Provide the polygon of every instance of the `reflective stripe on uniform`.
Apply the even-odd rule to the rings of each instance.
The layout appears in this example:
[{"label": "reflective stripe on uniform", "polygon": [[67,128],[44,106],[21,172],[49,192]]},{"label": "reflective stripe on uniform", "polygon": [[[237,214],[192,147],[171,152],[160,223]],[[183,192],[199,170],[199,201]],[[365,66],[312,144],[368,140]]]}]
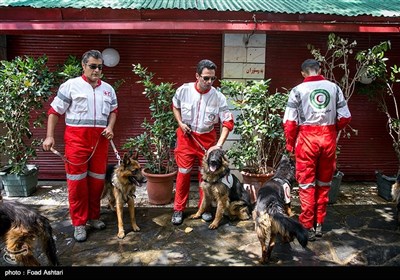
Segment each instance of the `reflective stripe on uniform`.
[{"label": "reflective stripe on uniform", "polygon": [[326,182],[324,182],[317,180],[316,185],[319,186],[331,186],[332,181]]},{"label": "reflective stripe on uniform", "polygon": [[299,184],[299,187],[303,189],[306,189],[310,187],[314,187],[315,183],[309,183],[305,184]]},{"label": "reflective stripe on uniform", "polygon": [[68,180],[76,181],[84,179],[86,176],[87,178],[87,172],[83,172],[85,173],[77,174],[68,174],[67,172],[66,176]]},{"label": "reflective stripe on uniform", "polygon": [[189,169],[183,168],[178,168],[178,171],[181,173],[186,174],[190,172],[191,172],[192,168],[187,168]]},{"label": "reflective stripe on uniform", "polygon": [[98,179],[105,179],[105,174],[101,174],[90,171],[88,171],[88,175],[91,177]]}]

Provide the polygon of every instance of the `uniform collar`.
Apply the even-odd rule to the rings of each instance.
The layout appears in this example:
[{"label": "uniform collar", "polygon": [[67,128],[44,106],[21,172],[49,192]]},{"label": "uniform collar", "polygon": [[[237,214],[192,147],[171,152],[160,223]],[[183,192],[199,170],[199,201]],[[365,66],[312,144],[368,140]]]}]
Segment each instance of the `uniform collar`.
[{"label": "uniform collar", "polygon": [[[84,81],[88,82],[90,85],[90,83],[87,78],[83,73],[82,76],[80,77],[82,77]],[[100,86],[101,82],[100,78],[99,80],[98,78],[96,87]]]},{"label": "uniform collar", "polygon": [[198,86],[197,88],[198,82],[197,80],[194,85],[195,88],[197,92],[201,94],[205,94],[209,92],[210,92],[211,88],[207,91],[205,92],[203,92],[199,91]]},{"label": "uniform collar", "polygon": [[311,76],[304,78],[303,82],[309,82],[316,81],[325,80],[324,76],[320,75],[314,75],[316,76]]}]

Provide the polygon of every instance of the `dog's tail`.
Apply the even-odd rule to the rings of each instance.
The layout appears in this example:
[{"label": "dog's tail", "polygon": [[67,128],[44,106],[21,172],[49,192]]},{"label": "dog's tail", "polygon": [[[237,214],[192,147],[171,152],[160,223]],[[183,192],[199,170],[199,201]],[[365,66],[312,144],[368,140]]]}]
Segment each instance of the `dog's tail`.
[{"label": "dog's tail", "polygon": [[281,213],[275,213],[271,215],[272,217],[272,226],[276,228],[281,235],[283,239],[288,240],[292,240],[295,236],[302,247],[306,247],[308,242],[308,231],[296,220]]},{"label": "dog's tail", "polygon": [[46,217],[42,216],[40,218],[40,224],[42,225],[41,229],[42,231],[41,238],[43,251],[44,251],[48,259],[52,265],[56,266],[60,265],[57,254],[57,250],[54,238],[53,237],[53,231],[49,221]]}]

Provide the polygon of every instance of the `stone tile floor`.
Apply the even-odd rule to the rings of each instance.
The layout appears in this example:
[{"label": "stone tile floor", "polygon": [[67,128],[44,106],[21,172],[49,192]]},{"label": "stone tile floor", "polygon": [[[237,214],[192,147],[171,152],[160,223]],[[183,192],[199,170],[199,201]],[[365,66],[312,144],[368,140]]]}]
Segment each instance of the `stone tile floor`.
[{"label": "stone tile floor", "polygon": [[[124,213],[125,229],[128,235],[123,239],[116,238],[117,228],[115,214],[102,206],[101,218],[107,223],[107,229],[100,231],[88,229],[88,241],[79,244],[72,239],[73,230],[69,218],[66,185],[65,181],[40,181],[36,192],[31,197],[5,197],[6,200],[16,200],[27,205],[31,205],[49,218],[53,227],[60,260],[63,267],[90,267],[107,268],[95,271],[103,273],[116,272],[108,267],[191,267],[219,267],[228,266],[239,267],[268,268],[268,272],[278,267],[364,267],[400,267],[400,233],[394,219],[394,203],[378,196],[376,183],[372,182],[342,183],[337,202],[329,206],[322,239],[316,242],[310,242],[306,249],[302,248],[296,240],[288,244],[276,243],[271,263],[263,267],[258,264],[260,249],[252,221],[229,221],[225,219],[217,230],[209,230],[206,223],[201,220],[193,220],[185,219],[181,226],[173,226],[170,222],[173,204],[161,205],[152,205],[148,203],[145,186],[138,188],[136,193],[137,219],[142,231],[134,232],[129,230],[128,214],[125,206]],[[198,196],[197,184],[193,183],[191,187],[189,206],[185,212],[185,218],[196,211]],[[300,212],[297,191],[292,191],[295,214]],[[0,267],[8,268],[8,264],[1,259]],[[46,263],[42,253],[38,252],[40,260]],[[198,271],[190,270],[193,274]]]},{"label": "stone tile floor", "polygon": [[[371,205],[393,203],[388,201],[379,196],[378,197],[377,186],[375,182],[343,182],[340,187],[340,191],[335,205]],[[35,193],[28,197],[8,197],[4,195],[5,199],[16,200],[26,204],[39,205],[67,205],[68,201],[65,181],[39,181],[37,189]],[[145,185],[136,189],[135,205],[138,207],[165,208],[173,208],[173,200],[171,203],[163,205],[154,205],[149,203]],[[189,197],[188,208],[197,207],[198,199],[198,185],[196,182],[192,182]],[[293,204],[298,205],[298,201],[297,188],[293,188],[292,194]],[[102,201],[102,205],[106,206],[106,201]]]}]

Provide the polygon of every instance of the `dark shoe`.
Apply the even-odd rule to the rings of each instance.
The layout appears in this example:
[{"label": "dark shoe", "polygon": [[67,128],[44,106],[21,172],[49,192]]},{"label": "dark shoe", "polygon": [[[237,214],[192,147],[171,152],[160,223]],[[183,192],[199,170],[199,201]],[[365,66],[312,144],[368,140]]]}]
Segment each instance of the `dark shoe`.
[{"label": "dark shoe", "polygon": [[183,212],[181,211],[174,211],[173,216],[172,214],[172,218],[171,220],[172,224],[177,225],[178,225],[182,224],[183,220]]},{"label": "dark shoe", "polygon": [[213,218],[211,213],[207,212],[204,212],[201,216],[201,217],[204,221],[208,222],[212,221]]},{"label": "dark shoe", "polygon": [[85,241],[87,238],[87,236],[85,226],[76,226],[74,232],[74,237],[76,241],[81,242]]},{"label": "dark shoe", "polygon": [[316,239],[315,229],[314,228],[310,228],[309,230],[308,228],[308,241],[315,241]]},{"label": "dark shoe", "polygon": [[318,224],[317,222],[315,233],[315,236],[318,237],[322,237],[323,233],[322,232],[322,224]]}]

